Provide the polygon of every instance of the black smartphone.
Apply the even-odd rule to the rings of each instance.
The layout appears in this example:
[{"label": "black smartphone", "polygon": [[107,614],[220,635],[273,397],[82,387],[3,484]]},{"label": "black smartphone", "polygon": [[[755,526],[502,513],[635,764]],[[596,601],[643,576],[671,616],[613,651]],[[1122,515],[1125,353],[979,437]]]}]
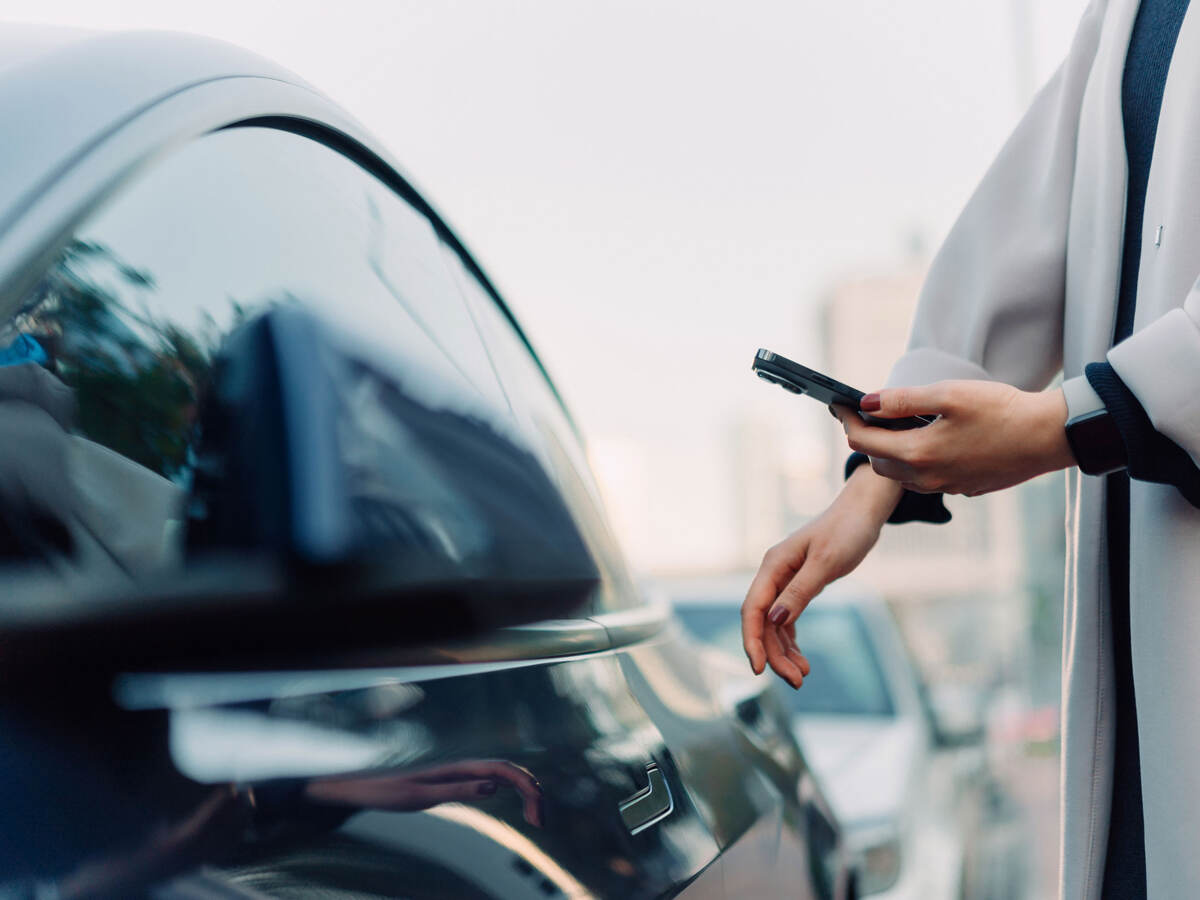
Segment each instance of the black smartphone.
[{"label": "black smartphone", "polygon": [[[759,377],[769,382],[774,383],[793,393],[808,395],[826,405],[836,404],[845,405],[857,410],[864,393],[771,351],[759,348],[751,367]],[[936,417],[917,416],[896,419],[878,418],[859,411],[859,415],[869,424],[893,430],[902,430],[925,426],[933,422]]]}]

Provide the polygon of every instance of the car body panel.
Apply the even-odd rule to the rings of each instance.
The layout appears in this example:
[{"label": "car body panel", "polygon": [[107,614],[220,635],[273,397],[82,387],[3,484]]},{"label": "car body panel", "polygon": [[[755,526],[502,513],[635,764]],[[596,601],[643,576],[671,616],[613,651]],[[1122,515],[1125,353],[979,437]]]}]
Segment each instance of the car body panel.
[{"label": "car body panel", "polygon": [[[177,602],[210,602],[193,578],[257,582],[239,557],[202,571],[179,536],[179,522],[203,521],[194,486],[206,471],[190,440],[210,370],[172,308],[154,306],[155,277],[142,258],[123,260],[106,238],[131,232],[86,233],[191,149],[283,132],[356,163],[428,221],[423,273],[436,272],[443,299],[467,312],[427,323],[411,309],[389,316],[386,330],[367,309],[346,325],[364,348],[415,368],[395,381],[410,400],[422,378],[452,391],[486,427],[535,459],[569,511],[600,573],[592,603],[574,616],[413,645],[402,640],[403,592],[379,635],[361,635],[358,653],[332,652],[320,638],[353,633],[356,614],[334,573],[314,585],[287,584],[303,602],[279,611],[254,606],[257,587],[223,597],[213,610],[242,656],[194,656],[172,667],[170,655],[136,657],[118,674],[82,655],[53,656],[4,684],[2,699],[0,890],[54,882],[84,896],[307,896],[319,885],[327,896],[735,896],[786,893],[821,900],[846,895],[846,861],[837,823],[790,736],[781,708],[757,684],[717,683],[701,669],[694,643],[634,587],[608,527],[575,426],[512,315],[460,242],[359,124],[292,74],[226,44],[186,36],[70,34],[54,49],[47,40],[0,76],[0,111],[22,139],[0,151],[0,320],[42,289],[47,305],[24,310],[27,337],[42,327],[52,362],[98,433],[66,435],[72,477],[83,453],[97,475],[87,486],[94,554],[70,581],[64,571],[3,571],[12,606],[58,603],[67,617],[88,603],[101,559],[117,591],[147,602],[148,619]],[[224,252],[205,256],[169,188],[131,219],[157,229],[149,244],[197,267],[175,279],[172,300],[196,290],[205,263],[226,264]],[[351,251],[379,280],[332,285],[335,305],[393,292],[399,262],[386,251],[417,246],[417,237],[392,235],[378,256],[369,242]],[[397,426],[350,389],[339,397],[354,461],[378,429]],[[467,516],[437,516],[436,476],[424,474],[407,485],[422,502],[423,537],[461,550],[453,531]],[[111,383],[85,397],[81,371],[129,385],[168,384],[169,402],[106,411],[102,400],[120,399]],[[303,654],[254,656],[256,641],[267,641],[273,612],[280,633],[309,622]],[[321,521],[322,502],[309,496],[308,557],[339,551],[337,524]],[[96,644],[140,639],[124,635],[104,604],[88,610]],[[275,238],[290,224],[280,207],[247,205],[225,221],[266,213],[263,232]],[[295,351],[310,320],[286,317],[273,338]],[[122,502],[154,526],[135,536],[121,528]],[[96,284],[61,262],[83,258],[103,270]],[[168,585],[164,593],[139,594],[144,569]],[[405,443],[383,444],[372,465],[403,456]],[[224,304],[240,292],[214,281],[207,294]],[[437,340],[461,328],[457,352]],[[261,631],[242,634],[251,611]],[[288,262],[286,247],[263,256]]]}]

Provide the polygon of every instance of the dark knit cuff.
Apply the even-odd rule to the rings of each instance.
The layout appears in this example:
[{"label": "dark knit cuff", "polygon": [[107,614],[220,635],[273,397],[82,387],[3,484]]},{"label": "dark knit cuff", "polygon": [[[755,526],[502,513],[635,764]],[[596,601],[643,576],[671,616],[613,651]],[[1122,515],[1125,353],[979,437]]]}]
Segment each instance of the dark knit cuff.
[{"label": "dark knit cuff", "polygon": [[[895,508],[887,520],[891,524],[903,524],[908,522],[917,521],[935,524],[943,524],[951,520],[951,514],[944,504],[944,495],[940,493],[926,494],[905,490]],[[847,458],[844,470],[844,478],[848,479],[858,466],[869,462],[869,458],[864,454],[855,452]]]},{"label": "dark knit cuff", "polygon": [[1096,362],[1085,366],[1085,374],[1089,383],[1103,401],[1119,433],[1126,449],[1128,475],[1133,479],[1173,485],[1193,506],[1200,507],[1200,471],[1183,448],[1156,430],[1141,404],[1108,362]]}]

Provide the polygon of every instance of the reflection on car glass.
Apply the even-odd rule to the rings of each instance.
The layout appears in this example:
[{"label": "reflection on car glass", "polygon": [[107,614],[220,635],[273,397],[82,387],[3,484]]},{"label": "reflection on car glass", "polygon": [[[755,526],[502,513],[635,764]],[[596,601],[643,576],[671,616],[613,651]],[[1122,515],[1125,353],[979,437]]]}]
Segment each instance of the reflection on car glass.
[{"label": "reflection on car glass", "polygon": [[[26,333],[43,334],[54,349],[46,363],[74,393],[78,411],[77,432],[168,479],[179,480],[189,465],[188,454],[200,387],[208,378],[212,348],[221,338],[211,326],[205,333],[190,333],[150,312],[144,303],[140,309],[133,305],[156,286],[152,275],[126,263],[104,245],[76,239],[67,244],[22,308],[16,320]],[[233,305],[234,319],[241,311]]]},{"label": "reflection on car glass", "polygon": [[37,535],[36,521],[52,520],[70,539],[54,548],[26,547],[25,556],[48,558],[89,570],[104,568],[135,574],[177,558],[183,498],[190,470],[190,452],[201,389],[209,374],[211,350],[220,337],[214,329],[193,335],[132,305],[131,300],[154,289],[154,276],[127,263],[101,243],[73,239],[64,246],[6,327],[8,342],[0,354],[0,373],[12,394],[18,373],[23,380],[24,399],[49,414],[54,423],[23,423],[25,447],[37,435],[41,452],[23,462],[10,453],[3,464],[15,473],[7,480],[10,488],[17,484],[26,497],[25,510],[13,496],[4,496],[4,515],[26,517],[10,531]]},{"label": "reflection on car glass", "polygon": [[[64,248],[6,328],[6,344],[0,352],[4,423],[14,439],[5,442],[3,508],[9,557],[32,558],[131,572],[161,563],[169,552],[168,535],[180,514],[180,490],[164,477],[177,468],[178,454],[160,429],[132,427],[121,406],[153,406],[164,418],[183,414],[171,397],[183,393],[176,381],[187,378],[186,367],[171,358],[169,341],[156,353],[135,353],[144,346],[130,341],[111,308],[111,296],[81,272],[85,259],[99,260],[126,281],[149,284],[147,276],[121,264],[102,247],[73,240]],[[93,394],[112,406],[94,413]],[[142,395],[165,394],[149,405]],[[86,326],[90,341],[80,340]]]},{"label": "reflection on car glass", "polygon": [[44,365],[48,363],[49,359],[43,347],[34,336],[27,334],[18,334],[8,345],[0,349],[0,366],[9,366],[29,362]]},{"label": "reflection on car glass", "polygon": [[[407,547],[410,560],[436,564],[426,574],[464,568],[479,575],[537,553],[542,563],[559,557],[578,561],[577,571],[594,572],[557,494],[532,455],[520,447],[512,424],[418,348],[407,354],[392,353],[311,312],[301,300],[286,294],[249,304],[226,298],[200,315],[181,315],[161,297],[154,273],[130,264],[101,242],[76,239],[67,244],[13,319],[9,355],[44,356],[44,361],[0,368],[11,382],[24,370],[38,373],[43,407],[61,406],[48,451],[30,460],[23,482],[39,501],[35,508],[53,527],[40,530],[57,537],[58,554],[90,572],[104,566],[132,574],[181,558],[184,514],[191,551],[266,547],[280,531],[257,488],[291,470],[296,478],[272,496],[288,498],[289,533],[323,535],[321,546],[297,545],[326,558],[386,544]],[[254,379],[268,376],[269,406],[216,408],[217,362],[235,342],[239,352],[256,358]],[[282,419],[276,427],[277,445],[266,431],[248,443],[241,438],[277,404]],[[35,531],[28,524],[9,529],[17,535]],[[309,489],[323,472],[327,489]],[[255,461],[250,470],[233,459]],[[59,459],[60,473],[45,469]],[[525,569],[541,572],[533,559]]]}]

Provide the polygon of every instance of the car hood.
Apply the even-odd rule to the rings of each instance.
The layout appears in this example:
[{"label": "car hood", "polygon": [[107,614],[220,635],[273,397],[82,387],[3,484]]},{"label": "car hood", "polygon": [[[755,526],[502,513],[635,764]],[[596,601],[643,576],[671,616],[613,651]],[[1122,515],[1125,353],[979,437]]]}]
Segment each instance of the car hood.
[{"label": "car hood", "polygon": [[912,806],[907,800],[919,776],[920,760],[926,748],[920,723],[906,717],[800,716],[793,719],[793,728],[805,756],[823,787],[839,819],[848,824],[885,818],[898,819]]}]

